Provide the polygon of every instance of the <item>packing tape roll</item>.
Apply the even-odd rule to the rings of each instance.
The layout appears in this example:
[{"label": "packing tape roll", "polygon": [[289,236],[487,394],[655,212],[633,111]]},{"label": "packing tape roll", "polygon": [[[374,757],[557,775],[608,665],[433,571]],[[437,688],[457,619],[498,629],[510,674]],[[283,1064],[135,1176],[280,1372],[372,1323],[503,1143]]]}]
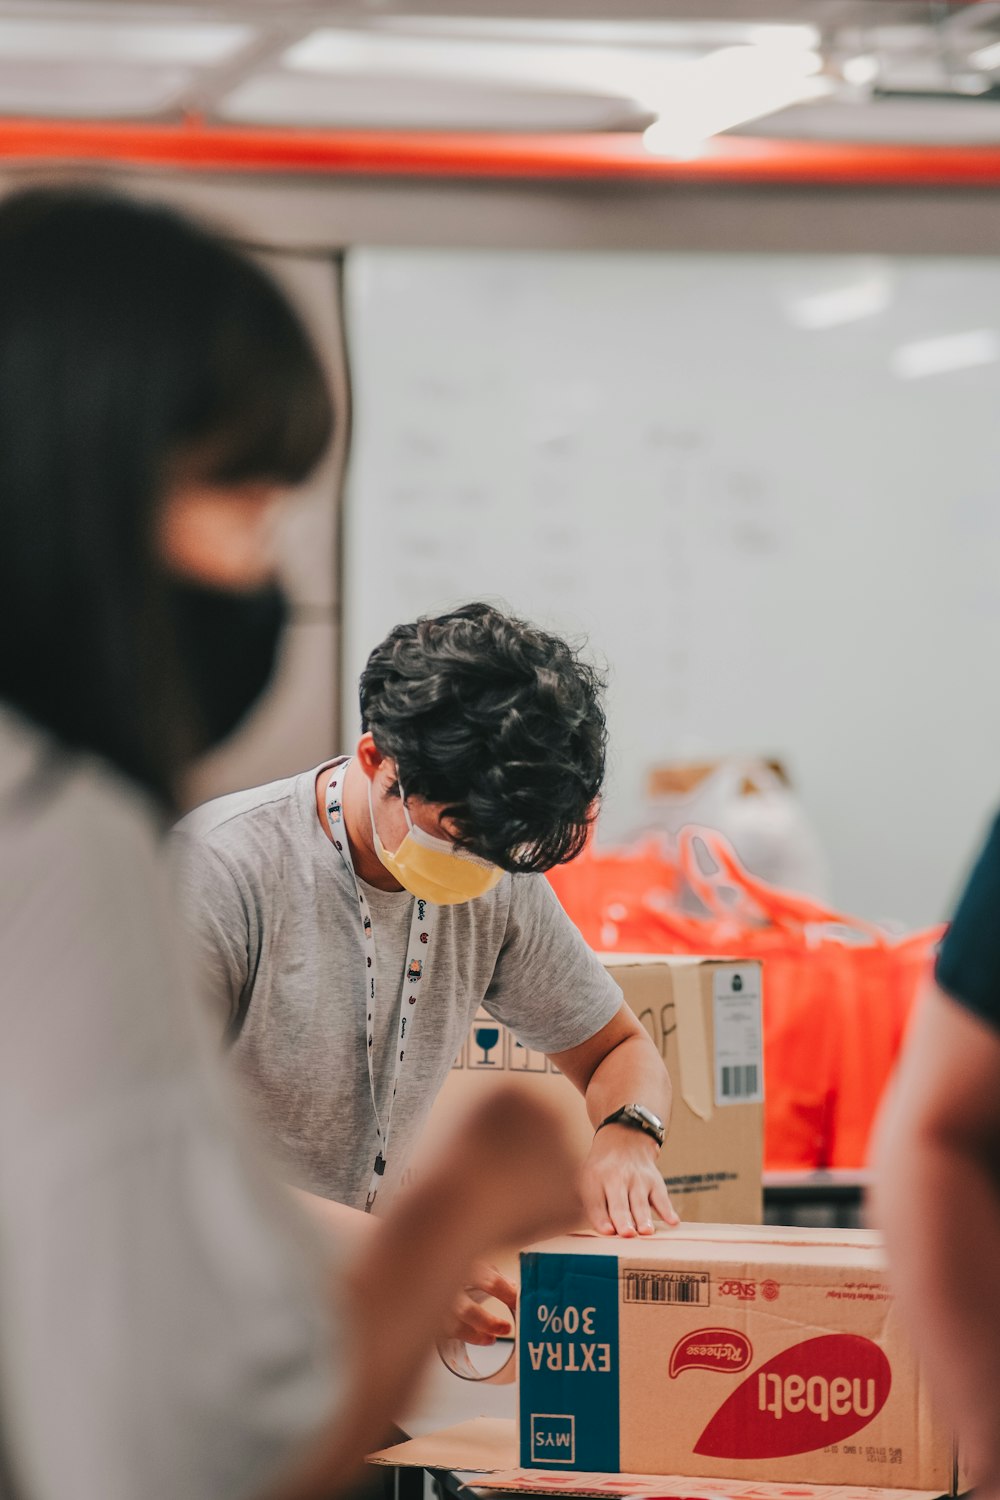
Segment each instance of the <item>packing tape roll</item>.
[{"label": "packing tape roll", "polygon": [[471,1382],[494,1385],[505,1385],[514,1383],[516,1375],[516,1349],[512,1340],[509,1356],[502,1366],[491,1374],[484,1374],[476,1368],[470,1357],[468,1347],[463,1341],[454,1338],[440,1341],[437,1347],[440,1358],[447,1368],[459,1378]]}]

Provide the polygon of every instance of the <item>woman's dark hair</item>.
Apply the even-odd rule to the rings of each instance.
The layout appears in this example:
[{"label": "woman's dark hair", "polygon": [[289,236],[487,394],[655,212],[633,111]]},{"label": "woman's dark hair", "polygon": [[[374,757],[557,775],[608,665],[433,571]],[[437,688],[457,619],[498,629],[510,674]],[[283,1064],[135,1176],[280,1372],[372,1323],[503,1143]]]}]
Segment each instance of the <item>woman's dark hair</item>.
[{"label": "woman's dark hair", "polygon": [[455,825],[459,845],[512,872],[542,871],[573,859],[581,850],[596,812],[605,770],[607,731],[601,700],[604,682],[567,642],[484,603],[472,603],[447,614],[396,627],[370,655],[360,683],[362,728],[371,732],[379,752],[393,759],[404,793],[442,804]]},{"label": "woman's dark hair", "polygon": [[0,202],[0,695],[67,744],[95,752],[168,803],[194,735],[167,605],[167,580],[156,546],[160,506],[169,485],[182,473],[201,482],[297,484],[309,473],[328,444],[333,420],[327,386],[315,350],[281,292],[263,270],[214,234],[171,211],[97,189],[29,188]]}]

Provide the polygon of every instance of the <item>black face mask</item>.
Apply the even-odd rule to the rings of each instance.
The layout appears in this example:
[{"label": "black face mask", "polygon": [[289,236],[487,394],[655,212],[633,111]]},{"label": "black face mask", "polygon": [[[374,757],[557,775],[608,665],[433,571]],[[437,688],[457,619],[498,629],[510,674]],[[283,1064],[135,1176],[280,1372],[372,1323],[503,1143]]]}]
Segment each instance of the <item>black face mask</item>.
[{"label": "black face mask", "polygon": [[194,751],[202,755],[229,737],[259,700],[272,678],[289,609],[286,597],[280,586],[271,585],[249,592],[218,588],[190,580],[171,579],[169,597],[181,666],[192,696],[196,719]]}]

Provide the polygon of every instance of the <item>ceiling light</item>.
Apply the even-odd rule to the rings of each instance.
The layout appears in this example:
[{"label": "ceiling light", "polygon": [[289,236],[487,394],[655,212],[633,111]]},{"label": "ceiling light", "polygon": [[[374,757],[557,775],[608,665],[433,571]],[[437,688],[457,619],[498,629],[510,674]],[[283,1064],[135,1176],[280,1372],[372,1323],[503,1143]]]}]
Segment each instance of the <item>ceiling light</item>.
[{"label": "ceiling light", "polygon": [[94,61],[83,69],[76,63],[60,58],[42,62],[27,60],[12,62],[0,57],[0,114],[51,118],[116,119],[153,118],[176,110],[195,79],[190,70],[173,66],[159,67],[102,66]]},{"label": "ceiling light", "polygon": [[815,26],[794,24],[773,23],[749,26],[745,40],[749,45],[761,47],[776,47],[801,51],[814,50],[819,47],[821,39],[819,30]]},{"label": "ceiling light", "polygon": [[749,46],[720,49],[695,63],[673,70],[668,94],[658,106],[659,120],[646,131],[643,139],[650,153],[684,158],[699,154],[709,138],[744,122],[766,116],[791,105],[824,96],[833,90],[830,80],[821,76],[822,60],[814,50]]},{"label": "ceiling light", "polygon": [[[599,20],[574,18],[391,14],[371,17],[370,26],[379,32],[485,41],[509,41],[533,44],[555,43],[690,51],[699,56],[710,50],[733,45],[773,45],[817,49],[822,41],[818,27],[796,24],[750,24],[707,17],[688,20]],[[318,28],[293,49],[295,56],[294,66],[304,68],[322,64],[323,39],[333,28]]]},{"label": "ceiling light", "polygon": [[18,18],[0,18],[0,56],[4,61],[64,59],[78,63],[92,60],[99,63],[136,62],[160,65],[173,64],[203,66],[224,63],[241,50],[254,35],[253,27],[236,23],[194,22],[160,24],[134,21],[34,21]]},{"label": "ceiling light", "polygon": [[215,107],[220,119],[249,123],[337,129],[378,129],[454,131],[510,131],[530,133],[641,130],[652,116],[631,98],[593,92],[529,88],[475,79],[402,78],[371,73],[349,73],[334,81],[327,77],[265,72],[244,80]]},{"label": "ceiling light", "polygon": [[842,76],[847,83],[853,86],[864,87],[873,83],[878,77],[880,69],[878,60],[874,55],[862,54],[845,60],[840,69]]},{"label": "ceiling light", "polygon": [[1000,42],[991,44],[972,53],[969,58],[969,62],[975,67],[987,71],[1000,68]]},{"label": "ceiling light", "polygon": [[[555,95],[570,91],[606,99],[611,96],[633,104],[637,129],[659,114],[659,103],[672,78],[691,63],[690,55],[663,51],[607,47],[583,47],[564,45],[530,46],[504,41],[482,42],[464,37],[431,37],[323,27],[287,50],[280,59],[292,90],[304,74],[330,88],[335,80],[338,88],[351,79],[379,79],[384,93],[395,77],[401,86],[422,83],[425,88],[466,91],[478,82],[488,87]],[[646,118],[639,124],[640,111]]]}]

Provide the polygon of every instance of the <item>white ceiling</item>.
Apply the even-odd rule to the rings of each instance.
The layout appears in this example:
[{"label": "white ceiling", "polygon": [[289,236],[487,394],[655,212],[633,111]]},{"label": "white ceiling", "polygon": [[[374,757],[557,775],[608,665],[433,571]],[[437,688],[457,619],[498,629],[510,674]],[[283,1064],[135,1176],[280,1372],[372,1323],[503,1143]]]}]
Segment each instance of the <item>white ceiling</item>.
[{"label": "white ceiling", "polygon": [[763,94],[733,128],[742,133],[821,139],[1000,142],[1000,3],[947,3],[943,0],[685,0],[490,0],[377,0],[319,4],[312,0],[95,0],[0,0],[0,115],[93,119],[170,120],[191,112],[229,123],[312,127],[576,132],[643,129],[710,77],[691,68],[726,49],[742,48],[741,56],[814,56],[810,82],[799,90]]}]

